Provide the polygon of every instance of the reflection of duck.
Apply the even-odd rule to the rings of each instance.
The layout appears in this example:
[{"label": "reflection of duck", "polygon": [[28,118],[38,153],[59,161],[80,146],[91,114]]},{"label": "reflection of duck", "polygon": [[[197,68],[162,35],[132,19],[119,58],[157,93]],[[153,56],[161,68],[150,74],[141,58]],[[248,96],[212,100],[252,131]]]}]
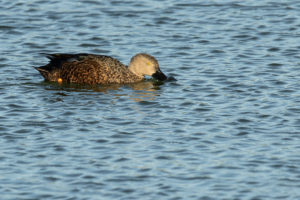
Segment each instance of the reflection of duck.
[{"label": "reflection of duck", "polygon": [[153,56],[144,53],[140,53],[132,57],[129,67],[126,66],[116,59],[108,56],[89,54],[52,54],[47,57],[51,60],[47,65],[36,68],[47,81],[91,84],[132,83],[144,80],[144,76],[147,75],[151,76],[156,79],[163,81],[167,79],[167,78],[160,70],[158,62]]},{"label": "reflection of duck", "polygon": [[150,81],[145,81],[132,84],[127,85],[133,89],[133,90],[138,91],[155,91],[160,88],[159,87],[159,86],[155,84],[155,82],[148,80]]},{"label": "reflection of duck", "polygon": [[152,81],[145,81],[141,82],[133,84],[129,84],[129,85],[133,90],[134,91],[130,93],[130,99],[134,100],[136,102],[151,101],[155,100],[155,97],[159,95],[157,92],[159,90],[159,86],[157,85]]},{"label": "reflection of duck", "polygon": [[[55,82],[46,85],[48,86],[52,86],[45,89],[49,90],[56,91],[55,94],[58,95],[57,101],[63,101],[64,97],[69,95],[74,92],[78,92],[82,94],[94,95],[97,93],[111,94],[116,97],[113,99],[118,99],[122,96],[128,97],[136,102],[153,101],[159,94],[160,87],[156,83],[155,81],[151,80],[145,80],[147,81],[136,82],[138,83],[126,84],[125,88],[123,84],[96,85],[81,84],[71,83],[72,84],[67,83],[59,84]],[[129,90],[130,91],[126,91],[126,86]]]}]

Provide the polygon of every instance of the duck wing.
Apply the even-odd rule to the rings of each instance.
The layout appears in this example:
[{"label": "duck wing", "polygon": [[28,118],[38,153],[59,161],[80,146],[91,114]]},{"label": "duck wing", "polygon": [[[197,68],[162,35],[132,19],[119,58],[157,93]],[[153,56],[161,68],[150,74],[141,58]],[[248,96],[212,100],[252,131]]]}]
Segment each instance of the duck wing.
[{"label": "duck wing", "polygon": [[50,68],[61,68],[64,63],[68,62],[81,61],[88,57],[90,55],[88,54],[47,54],[46,57],[51,60],[50,61],[46,66],[48,66]]}]

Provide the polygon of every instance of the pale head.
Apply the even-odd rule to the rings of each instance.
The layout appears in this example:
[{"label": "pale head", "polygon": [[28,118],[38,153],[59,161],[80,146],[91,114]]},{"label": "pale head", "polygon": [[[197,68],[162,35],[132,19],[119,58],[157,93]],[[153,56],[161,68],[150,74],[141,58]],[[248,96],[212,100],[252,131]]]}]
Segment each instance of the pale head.
[{"label": "pale head", "polygon": [[142,53],[140,53],[136,55],[132,57],[132,58],[129,65],[129,70],[138,76],[143,77],[146,75],[151,76],[159,80],[166,80],[167,78],[161,71],[159,67],[158,61],[152,56],[148,54]]}]

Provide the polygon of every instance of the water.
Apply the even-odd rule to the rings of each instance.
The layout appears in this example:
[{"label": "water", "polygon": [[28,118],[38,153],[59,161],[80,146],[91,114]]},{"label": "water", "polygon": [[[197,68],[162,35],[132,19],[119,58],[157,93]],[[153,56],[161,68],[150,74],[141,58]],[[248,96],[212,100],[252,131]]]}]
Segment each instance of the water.
[{"label": "water", "polygon": [[[1,172],[0,185],[1,199],[9,200],[22,199],[233,199],[300,199],[300,91],[300,2],[295,0],[287,1],[264,0],[260,1],[239,1],[227,0],[182,2],[149,0],[137,1],[47,1],[43,0],[9,1],[0,1],[0,109],[0,168]],[[44,82],[41,75],[31,67],[43,65],[48,61],[42,54],[55,52],[74,53],[92,53],[110,55],[127,64],[132,56],[140,51],[150,53],[158,59],[162,70],[165,74],[176,77],[177,81],[157,85],[150,81],[137,84],[94,87],[75,85],[61,85]]]}]

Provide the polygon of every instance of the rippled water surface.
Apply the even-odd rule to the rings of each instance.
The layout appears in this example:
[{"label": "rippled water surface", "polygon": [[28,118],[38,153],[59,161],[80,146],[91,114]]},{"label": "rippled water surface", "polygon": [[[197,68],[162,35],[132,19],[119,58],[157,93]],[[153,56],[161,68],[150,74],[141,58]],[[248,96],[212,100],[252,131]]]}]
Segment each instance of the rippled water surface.
[{"label": "rippled water surface", "polygon": [[[268,0],[250,1],[217,0],[213,1],[161,1],[157,0],[125,1],[68,0],[64,1],[28,0],[10,1],[0,1],[0,168],[1,172],[0,185],[1,199],[204,199],[300,199],[300,2],[295,0],[285,1]],[[147,52],[158,59],[163,72],[178,80],[160,85],[150,80],[138,84],[101,86],[66,85],[44,82],[42,76],[32,67],[43,65],[47,62],[44,53],[89,53],[110,55],[127,64],[132,56],[139,52]]]}]

